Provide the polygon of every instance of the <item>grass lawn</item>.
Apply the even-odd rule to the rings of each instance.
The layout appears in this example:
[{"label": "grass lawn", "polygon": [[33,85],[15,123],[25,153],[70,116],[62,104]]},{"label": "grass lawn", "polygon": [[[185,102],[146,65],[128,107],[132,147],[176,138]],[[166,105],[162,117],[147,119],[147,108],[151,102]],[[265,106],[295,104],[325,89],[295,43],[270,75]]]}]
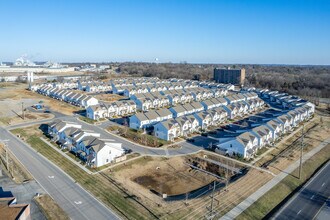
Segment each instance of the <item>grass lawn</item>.
[{"label": "grass lawn", "polygon": [[80,169],[80,168],[42,141],[39,137],[42,134],[36,134],[32,135],[28,133],[33,129],[38,131],[38,127],[32,126],[33,127],[21,128],[10,131],[15,134],[20,134],[28,144],[59,167],[74,179],[82,186],[96,197],[115,211],[124,218],[129,219],[150,219],[154,218],[154,213],[151,214],[151,211],[142,206],[135,196],[130,194],[113,180],[111,177],[102,174],[102,173],[93,175],[87,174]]},{"label": "grass lawn", "polygon": [[93,124],[97,121],[83,116],[80,116],[79,119],[85,122],[91,124]]},{"label": "grass lawn", "polygon": [[264,195],[247,209],[243,213],[237,217],[238,220],[253,219],[261,219],[264,217],[282,201],[292,192],[310,178],[314,171],[318,168],[324,163],[330,159],[330,145],[328,145],[303,164],[303,171],[301,180],[297,178],[300,169],[297,169],[291,173],[293,175],[289,175]]},{"label": "grass lawn", "polygon": [[269,147],[265,147],[267,146],[263,147],[260,149],[259,148],[256,154],[256,156],[259,156],[264,153],[268,150],[269,150]]},{"label": "grass lawn", "polygon": [[161,147],[161,146],[170,144],[171,142],[157,138],[157,137],[151,135],[140,133],[142,132],[132,129],[128,128],[124,126],[111,126],[106,129],[111,132],[111,131],[118,130],[118,134],[123,137],[131,141],[144,145],[151,147]]},{"label": "grass lawn", "polygon": [[35,197],[34,199],[36,203],[40,208],[48,220],[67,220],[71,219],[69,217],[63,210],[49,195],[45,194],[38,197]]}]

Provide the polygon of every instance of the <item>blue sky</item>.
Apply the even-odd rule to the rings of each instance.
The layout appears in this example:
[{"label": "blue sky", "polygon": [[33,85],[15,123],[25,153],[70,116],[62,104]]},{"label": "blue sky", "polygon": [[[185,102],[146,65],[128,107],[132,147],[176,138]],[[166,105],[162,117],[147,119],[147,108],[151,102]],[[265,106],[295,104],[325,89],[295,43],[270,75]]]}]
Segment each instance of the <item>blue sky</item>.
[{"label": "blue sky", "polygon": [[32,60],[68,62],[87,61],[97,62],[106,61],[143,61],[152,62],[156,57],[161,62],[175,62],[186,61],[190,63],[249,63],[272,64],[330,64],[330,0],[226,0],[211,1],[207,0],[196,1],[192,0],[154,0],[146,1],[140,0],[130,1],[126,0],[108,1],[95,0],[91,1],[57,0],[40,1],[36,0],[0,0],[0,61],[12,61],[26,53]]}]

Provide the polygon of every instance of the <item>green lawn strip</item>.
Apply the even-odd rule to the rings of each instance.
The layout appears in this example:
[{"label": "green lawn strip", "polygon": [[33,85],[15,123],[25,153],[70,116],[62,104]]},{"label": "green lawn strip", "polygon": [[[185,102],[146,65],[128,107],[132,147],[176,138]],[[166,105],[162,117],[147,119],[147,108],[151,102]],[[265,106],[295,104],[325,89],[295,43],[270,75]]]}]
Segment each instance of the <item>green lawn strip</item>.
[{"label": "green lawn strip", "polygon": [[106,129],[111,132],[111,131],[118,130],[118,134],[123,137],[131,141],[144,145],[151,147],[159,147],[170,144],[171,142],[157,138],[157,137],[147,134],[141,133],[144,131],[140,130],[137,130],[125,127],[126,126],[111,126]]},{"label": "green lawn strip", "polygon": [[267,214],[279,204],[296,189],[304,183],[313,175],[314,171],[318,168],[328,160],[330,159],[330,145],[327,146],[308,160],[303,164],[303,175],[302,173],[303,178],[301,180],[297,178],[299,170],[298,168],[280,182],[269,191],[260,198],[240,215],[236,218],[237,220],[254,219],[260,219],[264,218]]},{"label": "green lawn strip", "polygon": [[79,119],[85,122],[91,124],[93,124],[97,121],[83,116],[80,116]]},{"label": "green lawn strip", "polygon": [[25,141],[37,151],[43,155],[58,166],[87,190],[93,194],[98,198],[111,207],[119,212],[124,217],[131,219],[150,219],[152,216],[143,208],[134,201],[130,199],[130,196],[125,195],[112,183],[108,179],[104,179],[104,177],[100,175],[102,174],[92,175],[87,174],[81,171],[79,167],[74,164],[70,161],[66,159],[60,154],[45,143],[36,135],[27,136],[26,132],[22,129],[16,129],[11,131],[12,133],[16,134],[20,134],[20,136],[25,138]]}]

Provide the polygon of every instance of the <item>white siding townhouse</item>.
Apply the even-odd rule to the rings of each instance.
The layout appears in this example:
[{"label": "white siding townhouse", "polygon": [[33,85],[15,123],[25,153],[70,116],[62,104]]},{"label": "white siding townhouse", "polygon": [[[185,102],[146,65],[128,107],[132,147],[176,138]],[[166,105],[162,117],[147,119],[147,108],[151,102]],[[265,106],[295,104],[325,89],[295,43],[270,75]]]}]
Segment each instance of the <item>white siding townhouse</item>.
[{"label": "white siding townhouse", "polygon": [[134,129],[136,130],[145,128],[150,124],[149,120],[145,115],[144,113],[138,113],[134,115],[129,118],[129,127]]},{"label": "white siding townhouse", "polygon": [[80,98],[78,101],[78,103],[81,107],[86,108],[89,106],[97,105],[98,104],[98,100],[95,98],[91,96],[86,96],[88,97]]},{"label": "white siding townhouse", "polygon": [[180,136],[186,136],[193,132],[192,129],[192,125],[190,121],[191,120],[187,120],[189,119],[185,117],[187,116],[181,116],[183,117],[179,117],[174,120],[179,124],[180,128]]},{"label": "white siding townhouse", "polygon": [[283,133],[286,133],[292,130],[292,118],[287,115],[283,115],[279,116],[275,119],[282,125],[282,129]]},{"label": "white siding townhouse", "polygon": [[87,136],[88,137],[84,137],[79,143],[78,146],[79,150],[77,152],[80,157],[87,162],[88,165],[92,167],[100,167],[104,165],[108,164],[114,161],[115,158],[122,156],[125,152],[123,148],[121,143],[115,142],[112,140],[102,140],[98,138]]},{"label": "white siding townhouse", "polygon": [[183,116],[188,114],[187,110],[185,108],[184,109],[182,105],[177,105],[179,106],[172,107],[169,109],[173,114],[173,118],[175,118]]},{"label": "white siding townhouse", "polygon": [[81,129],[82,126],[79,124],[72,122],[64,121],[57,119],[48,124],[48,134],[52,136],[53,140],[57,141],[58,140],[60,139],[60,133],[64,131],[67,128],[77,128]]},{"label": "white siding townhouse", "polygon": [[209,112],[201,111],[203,112],[194,113],[195,118],[198,120],[199,124],[199,125],[203,131],[204,130],[207,129],[212,123],[212,118],[211,114],[207,113]]},{"label": "white siding townhouse", "polygon": [[176,120],[172,119],[161,122],[158,122],[158,123],[154,125],[154,132],[156,137],[161,139],[169,141],[173,141],[173,140],[181,135],[181,129],[179,124]]},{"label": "white siding townhouse", "polygon": [[216,107],[218,107],[218,105],[210,100],[205,100],[200,103],[204,106],[204,110],[207,110],[212,109]]},{"label": "white siding townhouse", "polygon": [[151,100],[148,98],[140,98],[135,100],[134,100],[136,104],[137,108],[138,109],[142,111],[148,111],[148,110],[153,108],[153,104],[152,100]]},{"label": "white siding townhouse", "polygon": [[94,120],[98,120],[103,118],[107,118],[109,116],[108,114],[108,110],[107,106],[103,103],[101,103],[97,105],[89,106],[86,110],[86,117],[91,119]]},{"label": "white siding townhouse", "polygon": [[300,121],[300,113],[296,111],[292,110],[290,111],[286,114],[292,117],[292,125],[293,127],[297,127],[299,125]]},{"label": "white siding townhouse", "polygon": [[234,105],[233,104],[229,104],[229,105],[223,107],[225,111],[226,109],[227,113],[229,119],[233,119],[237,116],[238,112],[238,108]]},{"label": "white siding townhouse", "polygon": [[282,127],[283,129],[282,125],[276,120],[275,119],[268,121],[265,125],[271,130],[272,134],[272,142],[273,142],[279,137],[280,137],[283,132]]},{"label": "white siding townhouse", "polygon": [[48,124],[48,130],[49,134],[56,140],[56,139],[60,142],[62,146],[65,146],[78,155],[82,160],[86,161],[89,166],[94,167],[99,167],[107,164],[112,162],[116,158],[121,156],[125,153],[121,143],[114,142],[113,140],[103,140],[99,139],[99,134],[93,132],[81,130],[81,125],[71,122],[67,122],[56,119],[52,122]]},{"label": "white siding townhouse", "polygon": [[235,138],[221,142],[221,139],[217,147],[220,149],[224,149],[226,152],[226,154],[231,155],[236,154],[240,155],[244,158],[248,158],[253,157],[253,155],[257,152],[258,146],[258,140],[256,136],[251,133],[251,132],[248,131],[241,134]]},{"label": "white siding townhouse", "polygon": [[258,140],[258,144],[259,148],[261,148],[267,144],[270,144],[272,139],[272,132],[266,125],[262,125],[257,127],[256,127],[251,130],[251,134],[252,133],[256,136]]}]

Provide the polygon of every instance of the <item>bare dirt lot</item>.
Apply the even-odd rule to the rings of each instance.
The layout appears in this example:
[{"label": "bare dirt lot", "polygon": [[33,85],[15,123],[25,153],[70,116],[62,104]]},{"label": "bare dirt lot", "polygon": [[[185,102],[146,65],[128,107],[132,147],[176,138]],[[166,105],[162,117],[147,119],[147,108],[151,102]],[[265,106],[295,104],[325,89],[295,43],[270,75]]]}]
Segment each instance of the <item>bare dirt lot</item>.
[{"label": "bare dirt lot", "polygon": [[[156,157],[142,157],[132,162],[125,165],[116,167],[110,175],[121,185],[136,196],[147,206],[159,213],[162,218],[167,219],[194,219],[201,216],[210,200],[210,196],[205,196],[212,191],[212,187],[205,192],[198,194],[198,196],[189,199],[186,204],[185,199],[168,201],[162,200],[162,194],[166,194],[169,196],[175,196],[184,194],[200,188],[213,182],[217,178],[192,168],[184,163],[193,164],[198,167],[225,177],[223,169],[215,167],[208,163],[203,163],[204,154],[208,158],[238,169],[244,168],[244,166],[231,160],[206,153],[201,153],[192,156],[164,158]],[[235,181],[231,182],[228,186],[229,191],[225,192],[222,190],[217,192],[217,199],[222,203],[222,207],[231,207],[242,199],[249,195],[250,192],[255,190],[270,179],[270,175],[253,169]],[[230,171],[228,177],[234,175]],[[104,173],[109,175],[108,171]]]},{"label": "bare dirt lot", "polygon": [[[182,194],[199,188],[213,181],[215,179],[204,173],[193,170],[188,166],[184,164],[186,158],[180,157],[176,157],[174,158],[165,159],[161,158],[155,158],[148,162],[144,167],[144,169],[140,169],[134,168],[126,171],[126,175],[131,176],[130,180],[146,188],[161,194],[173,195]],[[132,172],[129,171],[134,171],[134,175]],[[135,171],[139,170],[139,172]]]},{"label": "bare dirt lot", "polygon": [[60,112],[64,114],[70,115],[77,111],[81,110],[80,108],[76,107],[64,102],[47,97],[31,91],[27,90],[28,85],[23,83],[0,83],[0,118],[2,118],[2,121],[6,123],[13,117],[17,116],[17,114],[21,114],[22,110],[22,102],[23,104],[23,109],[31,106],[42,101],[44,106],[49,106],[53,110]]},{"label": "bare dirt lot", "polygon": [[52,114],[42,113],[38,113],[25,111],[24,115],[24,119],[21,113],[14,116],[8,117],[1,117],[0,120],[0,126],[1,124],[6,125],[13,125],[22,123],[30,121],[33,121],[46,119],[50,119],[54,117]]}]

